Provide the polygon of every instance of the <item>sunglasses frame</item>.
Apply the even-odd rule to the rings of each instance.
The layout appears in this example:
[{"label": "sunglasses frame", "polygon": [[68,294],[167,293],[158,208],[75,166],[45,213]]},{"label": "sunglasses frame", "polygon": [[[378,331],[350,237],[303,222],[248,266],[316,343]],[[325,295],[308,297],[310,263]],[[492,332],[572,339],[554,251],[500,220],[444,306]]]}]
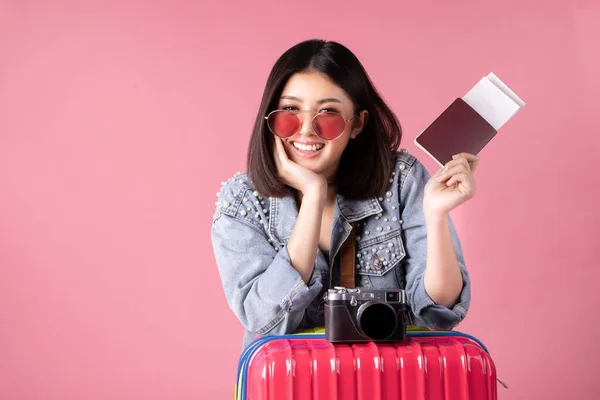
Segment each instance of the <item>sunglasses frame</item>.
[{"label": "sunglasses frame", "polygon": [[344,133],[345,127],[335,138],[329,139],[324,138],[317,134],[314,128],[314,121],[319,115],[326,114],[332,114],[339,115],[346,124],[356,118],[356,116],[346,119],[343,116],[343,115],[337,112],[316,112],[309,110],[282,110],[279,109],[271,111],[264,119],[267,121],[267,126],[269,130],[273,134],[279,137],[271,128],[268,122],[269,117],[273,114],[279,112],[285,112],[293,114],[298,118],[299,122],[299,129],[291,135],[284,138],[291,137],[298,133],[302,128],[303,123],[298,114],[303,113],[315,113],[311,121],[311,130],[315,135],[323,140],[332,141],[338,138]]}]

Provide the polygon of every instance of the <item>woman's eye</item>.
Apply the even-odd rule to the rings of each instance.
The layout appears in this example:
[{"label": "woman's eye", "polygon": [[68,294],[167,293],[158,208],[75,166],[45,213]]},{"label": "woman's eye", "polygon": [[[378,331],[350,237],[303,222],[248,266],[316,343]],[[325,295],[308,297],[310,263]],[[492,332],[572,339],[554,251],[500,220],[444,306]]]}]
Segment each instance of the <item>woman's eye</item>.
[{"label": "woman's eye", "polygon": [[325,113],[338,113],[339,115],[339,111],[337,109],[333,108],[325,108],[323,109],[322,109],[318,112]]},{"label": "woman's eye", "polygon": [[285,106],[281,107],[282,110],[291,111],[298,110],[298,107],[289,105],[290,106]]}]

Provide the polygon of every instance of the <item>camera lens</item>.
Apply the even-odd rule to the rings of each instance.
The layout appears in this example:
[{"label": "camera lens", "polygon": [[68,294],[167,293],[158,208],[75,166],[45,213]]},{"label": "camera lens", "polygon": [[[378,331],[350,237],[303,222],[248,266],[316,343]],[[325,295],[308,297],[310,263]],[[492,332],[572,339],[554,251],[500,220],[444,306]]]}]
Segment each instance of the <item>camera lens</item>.
[{"label": "camera lens", "polygon": [[399,302],[399,292],[386,292],[386,300],[389,302]]},{"label": "camera lens", "polygon": [[390,337],[395,332],[397,325],[397,317],[396,313],[392,307],[386,303],[374,302],[368,302],[362,305],[357,314],[358,324],[363,333],[371,340],[384,340]]}]

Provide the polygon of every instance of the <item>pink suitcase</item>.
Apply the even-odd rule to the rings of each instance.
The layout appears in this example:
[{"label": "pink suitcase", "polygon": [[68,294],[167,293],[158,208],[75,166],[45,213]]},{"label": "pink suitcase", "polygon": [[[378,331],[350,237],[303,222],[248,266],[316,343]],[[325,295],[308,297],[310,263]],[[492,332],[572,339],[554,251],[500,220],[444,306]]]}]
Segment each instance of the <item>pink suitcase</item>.
[{"label": "pink suitcase", "polygon": [[394,344],[332,344],[326,341],[323,335],[294,335],[263,337],[247,347],[240,359],[236,392],[236,400],[307,400],[311,399],[334,400],[351,400],[442,399],[480,399],[497,400],[496,370],[493,361],[484,345],[474,337],[458,332],[409,332],[407,341]]}]

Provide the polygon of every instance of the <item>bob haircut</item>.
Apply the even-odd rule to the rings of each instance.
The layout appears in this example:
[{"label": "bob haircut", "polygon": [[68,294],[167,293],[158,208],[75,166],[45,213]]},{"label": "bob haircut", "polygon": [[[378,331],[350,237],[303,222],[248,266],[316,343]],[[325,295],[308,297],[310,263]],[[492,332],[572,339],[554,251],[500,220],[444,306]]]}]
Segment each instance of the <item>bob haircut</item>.
[{"label": "bob haircut", "polygon": [[264,117],[271,111],[277,108],[282,91],[289,78],[295,73],[316,71],[325,75],[348,94],[354,105],[354,115],[358,115],[361,110],[368,110],[369,118],[361,133],[354,139],[349,141],[342,155],[336,177],[337,193],[349,199],[362,200],[380,196],[387,190],[393,166],[393,157],[400,144],[402,132],[397,118],[378,93],[357,57],[347,47],[335,42],[315,39],[304,41],[290,48],[277,60],[270,73],[265,88],[250,140],[247,158],[247,167],[248,175],[258,192],[264,197],[282,197],[295,194],[295,190],[280,181],[273,154],[274,138],[267,125]]}]

